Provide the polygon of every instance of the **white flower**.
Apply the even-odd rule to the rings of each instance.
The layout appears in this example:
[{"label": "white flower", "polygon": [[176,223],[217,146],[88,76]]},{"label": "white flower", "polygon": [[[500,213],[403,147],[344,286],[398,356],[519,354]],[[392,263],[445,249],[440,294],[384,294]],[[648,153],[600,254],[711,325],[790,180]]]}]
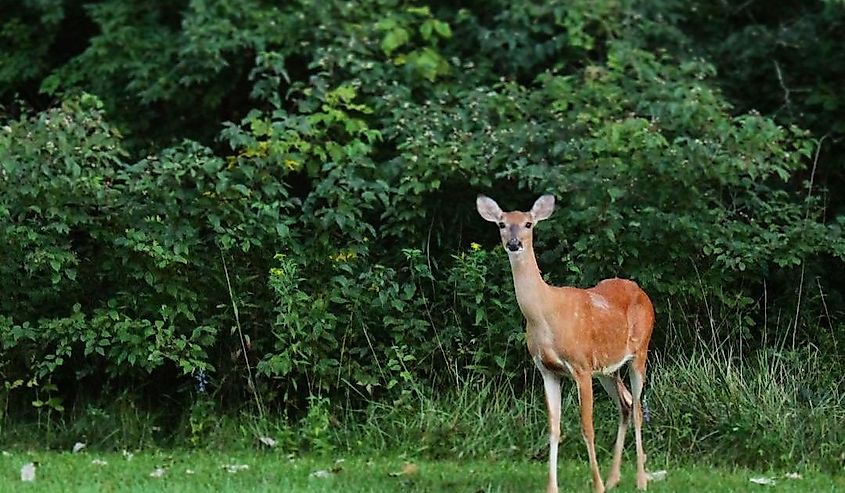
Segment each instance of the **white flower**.
[{"label": "white flower", "polygon": [[776,484],[775,480],[771,478],[759,477],[751,477],[753,478],[749,478],[749,481],[756,484],[772,486]]},{"label": "white flower", "polygon": [[276,446],[278,442],[274,439],[270,437],[264,436],[262,436],[257,439],[261,442],[261,443],[267,446],[272,448]]},{"label": "white flower", "polygon": [[36,467],[34,463],[30,462],[21,467],[20,474],[21,481],[30,482],[35,481],[35,471]]}]

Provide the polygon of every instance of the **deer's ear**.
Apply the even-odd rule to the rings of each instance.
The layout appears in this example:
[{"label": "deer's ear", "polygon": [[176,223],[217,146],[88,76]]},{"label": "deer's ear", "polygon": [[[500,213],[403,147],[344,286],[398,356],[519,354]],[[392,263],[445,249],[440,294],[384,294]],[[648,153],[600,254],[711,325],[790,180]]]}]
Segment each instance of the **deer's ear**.
[{"label": "deer's ear", "polygon": [[477,209],[482,218],[491,222],[499,222],[503,214],[503,212],[496,202],[492,199],[483,195],[478,195],[476,202]]},{"label": "deer's ear", "polygon": [[552,195],[547,194],[540,197],[536,200],[530,212],[535,222],[546,219],[551,216],[554,209],[555,197]]}]

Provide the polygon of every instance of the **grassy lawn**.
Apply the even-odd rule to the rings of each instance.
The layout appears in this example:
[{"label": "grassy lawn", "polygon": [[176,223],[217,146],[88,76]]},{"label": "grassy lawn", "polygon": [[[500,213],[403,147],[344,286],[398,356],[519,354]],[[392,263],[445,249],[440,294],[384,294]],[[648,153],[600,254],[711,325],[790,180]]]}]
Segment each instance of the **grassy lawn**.
[{"label": "grassy lawn", "polygon": [[[411,461],[400,457],[292,458],[273,452],[244,451],[230,454],[207,452],[144,452],[128,457],[115,453],[4,452],[0,458],[0,491],[77,492],[147,491],[154,492],[265,492],[315,492],[332,491],[355,492],[423,491],[432,492],[523,492],[544,490],[546,465],[539,462],[501,461]],[[845,479],[816,472],[801,471],[803,479],[786,479],[783,472],[716,469],[698,466],[668,468],[666,480],[651,483],[649,490],[670,492],[695,491],[743,492],[760,490],[829,492],[845,490]],[[575,461],[562,463],[559,472],[562,491],[590,491],[586,465]],[[21,482],[20,467],[32,461],[38,462],[34,482]],[[623,484],[615,491],[635,491],[633,470],[623,469]],[[748,482],[750,477],[777,477],[775,486],[762,486]],[[158,478],[153,474],[157,469],[162,473]]]}]

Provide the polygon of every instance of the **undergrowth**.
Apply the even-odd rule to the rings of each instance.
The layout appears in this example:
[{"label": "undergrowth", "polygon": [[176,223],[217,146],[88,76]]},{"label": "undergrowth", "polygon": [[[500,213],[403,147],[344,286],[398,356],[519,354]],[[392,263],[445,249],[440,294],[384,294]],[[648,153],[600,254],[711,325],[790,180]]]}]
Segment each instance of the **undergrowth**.
[{"label": "undergrowth", "polygon": [[[699,348],[684,356],[666,357],[653,356],[646,388],[649,419],[644,430],[646,448],[652,462],[704,459],[714,463],[787,468],[817,466],[840,471],[845,465],[845,380],[816,349],[762,351],[742,359],[726,350]],[[457,390],[443,395],[432,393],[405,407],[376,402],[349,422],[355,423],[338,437],[350,448],[369,445],[387,449],[400,448],[432,458],[488,455],[495,457],[522,456],[545,458],[547,421],[541,381],[529,381],[525,392],[518,393],[502,382],[469,379]],[[582,458],[585,453],[580,435],[577,394],[572,382],[564,384],[561,457]],[[616,432],[616,413],[607,397],[597,387],[595,417],[598,447],[608,459]],[[629,432],[626,451],[633,458],[633,432]]]},{"label": "undergrowth", "polygon": [[[13,448],[40,447],[69,448],[77,441],[87,442],[91,448],[110,450],[167,447],[228,450],[267,446],[266,439],[271,437],[275,446],[289,453],[400,452],[408,456],[429,459],[485,458],[522,460],[547,458],[547,422],[541,380],[531,371],[519,382],[468,375],[447,391],[414,387],[394,401],[373,400],[359,410],[322,398],[312,398],[308,412],[297,420],[273,413],[262,419],[247,409],[238,414],[220,412],[211,397],[197,401],[188,416],[168,425],[161,415],[141,411],[127,399],[119,399],[108,406],[88,406],[66,420],[43,424],[4,423],[0,439]],[[699,347],[682,356],[653,355],[645,387],[650,419],[644,427],[644,441],[651,465],[703,460],[717,464],[783,468],[807,467],[840,472],[845,466],[845,382],[840,371],[815,348],[761,351],[742,358],[728,350]],[[577,395],[571,382],[564,382],[561,458],[582,459],[585,452],[579,429]],[[600,458],[609,459],[616,428],[616,413],[608,398],[596,389],[595,421]],[[633,457],[633,433],[629,433],[626,449],[627,458]]]},{"label": "undergrowth", "polygon": [[653,441],[666,451],[695,456],[705,456],[717,462],[750,464],[763,463],[785,467],[797,464],[818,463],[840,470],[845,464],[845,380],[839,370],[816,349],[807,348],[796,351],[759,351],[746,358],[735,357],[725,350],[703,351],[699,349],[682,358],[668,358],[656,365],[657,371],[652,372],[650,402],[655,420],[652,430]]}]

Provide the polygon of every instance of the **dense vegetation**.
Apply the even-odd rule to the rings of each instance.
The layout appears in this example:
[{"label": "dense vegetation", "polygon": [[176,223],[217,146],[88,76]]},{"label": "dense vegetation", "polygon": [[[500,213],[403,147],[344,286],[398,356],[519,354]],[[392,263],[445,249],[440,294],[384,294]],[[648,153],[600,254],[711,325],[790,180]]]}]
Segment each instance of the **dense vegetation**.
[{"label": "dense vegetation", "polygon": [[306,446],[324,446],[326,426],[386,407],[388,415],[416,408],[433,394],[465,395],[471,383],[498,381],[516,401],[533,382],[506,258],[494,232],[473,210],[476,193],[485,192],[507,208],[525,209],[539,193],[555,193],[559,208],[537,231],[540,265],[553,283],[586,286],[611,275],[636,279],[653,297],[659,314],[653,349],[658,366],[653,403],[665,416],[655,435],[663,448],[697,452],[714,436],[725,451],[753,460],[794,462],[805,439],[820,447],[806,457],[842,468],[845,338],[843,283],[845,200],[831,193],[842,185],[845,99],[837,91],[845,72],[842,40],[845,5],[840,0],[733,6],[722,2],[622,1],[476,2],[190,0],[174,2],[27,0],[0,6],[0,185],[0,274],[6,281],[0,300],[0,427],[37,419],[43,428],[59,422],[94,435],[105,417],[149,414],[201,441],[211,414],[277,416],[310,429]]}]

